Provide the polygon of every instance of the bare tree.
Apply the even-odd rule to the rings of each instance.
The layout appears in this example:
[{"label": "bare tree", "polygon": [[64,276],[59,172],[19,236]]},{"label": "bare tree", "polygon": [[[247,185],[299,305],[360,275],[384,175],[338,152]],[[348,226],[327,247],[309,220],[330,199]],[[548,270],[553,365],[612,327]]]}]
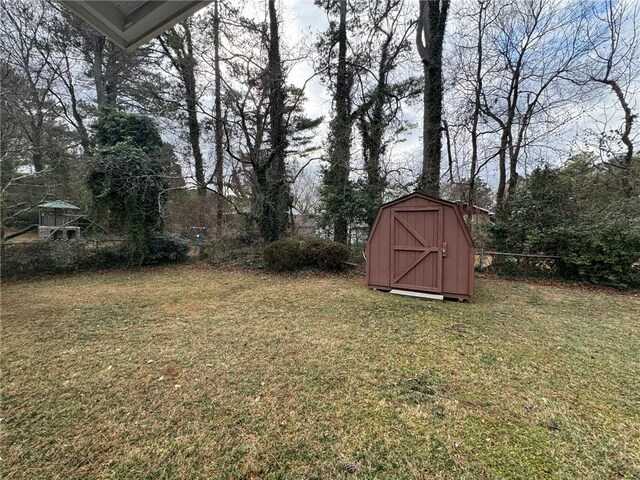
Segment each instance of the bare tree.
[{"label": "bare tree", "polygon": [[84,156],[92,153],[92,145],[86,123],[87,112],[81,107],[80,93],[83,87],[79,88],[78,73],[81,69],[72,45],[67,41],[72,33],[72,28],[65,18],[64,10],[58,5],[47,2],[47,8],[51,8],[57,13],[50,20],[47,26],[51,34],[48,46],[51,48],[52,56],[47,58],[50,67],[57,75],[58,83],[63,87],[59,89],[55,88],[51,90],[52,95],[56,98],[65,118],[76,129]]},{"label": "bare tree", "polygon": [[[462,200],[472,206],[477,203],[477,183],[481,173],[495,156],[483,142],[495,135],[496,129],[487,124],[487,118],[482,111],[485,76],[490,78],[497,74],[495,58],[492,63],[485,56],[488,29],[493,28],[500,13],[499,9],[489,9],[489,0],[471,0],[457,5],[461,7],[453,12],[457,29],[451,36],[456,39],[452,49],[452,57],[447,66],[448,79],[451,86],[449,94],[449,108],[445,109],[447,120],[443,120],[449,164],[448,173],[448,185],[465,185],[464,189],[457,189],[467,196]],[[469,209],[467,221],[472,221],[472,211]]]},{"label": "bare tree", "polygon": [[228,114],[224,123],[226,153],[230,160],[231,176],[230,186],[239,191],[245,189],[248,184],[251,189],[251,217],[257,222],[262,238],[270,242],[285,234],[289,226],[289,212],[292,200],[290,192],[291,174],[288,158],[294,154],[299,158],[303,158],[311,151],[304,146],[308,138],[304,133],[316,127],[321,119],[310,120],[302,115],[302,106],[304,99],[304,88],[295,88],[286,83],[287,71],[281,54],[277,12],[274,3],[270,8],[268,22],[256,22],[239,17],[234,41],[242,44],[242,49],[234,45],[232,54],[226,63],[228,73],[223,78],[225,89],[224,97]]},{"label": "bare tree", "polygon": [[[252,45],[236,55],[231,55],[227,63],[228,73],[223,80],[225,87],[224,101],[228,114],[223,125],[224,129],[226,153],[231,161],[230,187],[235,196],[249,202],[249,214],[254,220],[259,221],[259,203],[260,187],[255,171],[264,168],[265,152],[268,139],[268,91],[265,84],[266,54],[268,42],[267,28],[266,24],[253,22],[240,17],[234,40],[245,45]],[[251,193],[246,193],[247,185]]]},{"label": "bare tree", "polygon": [[90,79],[95,95],[93,99],[98,107],[110,107],[125,108],[147,114],[158,114],[163,105],[156,105],[154,99],[159,91],[167,88],[166,78],[158,68],[159,59],[152,44],[142,46],[130,53],[126,52],[92,28],[81,19],[53,0],[45,0],[48,11],[55,12],[55,37],[56,49],[63,43],[70,55],[84,63],[84,67],[73,73],[77,78]]},{"label": "bare tree", "polygon": [[[589,34],[590,54],[584,63],[582,83],[590,82],[603,87],[613,93],[623,117],[622,126],[614,132],[622,144],[623,153],[617,152],[611,147],[605,147],[611,157],[606,165],[622,170],[622,184],[627,193],[631,193],[632,160],[634,155],[634,147],[632,129],[637,118],[637,87],[640,76],[640,5],[629,2],[608,0],[604,6],[594,6],[592,10],[595,27],[595,34]],[[611,132],[604,131],[600,135],[601,145],[605,143]]]},{"label": "bare tree", "polygon": [[13,92],[15,96],[14,100],[20,105],[23,114],[18,117],[24,120],[21,124],[22,132],[29,140],[31,163],[37,173],[45,168],[48,133],[46,129],[48,118],[50,122],[52,116],[57,118],[56,103],[51,100],[51,92],[56,79],[56,73],[50,68],[52,55],[49,49],[41,48],[42,44],[47,41],[48,32],[46,27],[47,11],[43,4],[33,4],[20,1],[13,3],[2,3],[2,16],[4,20],[0,31],[2,35],[1,50],[2,60],[5,65],[3,69],[3,79],[9,79],[10,73],[15,73],[14,78],[20,79],[21,88]]},{"label": "bare tree", "polygon": [[573,71],[576,62],[586,51],[583,32],[585,21],[584,11],[579,4],[561,5],[551,0],[529,0],[497,7],[495,27],[489,30],[484,58],[502,67],[482,87],[482,112],[494,122],[500,134],[497,150],[499,170],[499,180],[497,192],[497,201],[500,206],[514,195],[520,175],[518,171],[519,163],[528,146],[534,139],[534,127],[540,127],[539,135],[546,135],[563,126],[567,119],[561,112],[578,95],[565,79]]},{"label": "bare tree", "polygon": [[478,174],[479,153],[478,144],[478,139],[479,123],[481,112],[481,102],[483,83],[483,73],[482,69],[483,61],[483,45],[486,26],[486,4],[484,0],[479,0],[476,27],[476,58],[474,84],[474,98],[472,115],[471,136],[472,151],[468,185],[468,196],[467,200],[468,208],[468,221],[470,222],[473,217],[473,207],[476,202],[476,178]]},{"label": "bare tree", "polygon": [[320,181],[318,172],[310,169],[300,169],[298,174],[294,178],[292,182],[292,205],[301,215],[308,216],[316,214],[319,206],[319,198],[318,194],[320,186]]},{"label": "bare tree", "polygon": [[24,9],[25,4],[13,4],[14,11],[3,11],[3,17],[7,20],[2,27],[4,39],[0,62],[0,79],[2,94],[0,98],[0,215],[0,237],[4,238],[5,228],[8,224],[23,225],[27,221],[33,222],[33,208],[51,195],[68,197],[81,192],[71,186],[76,164],[70,161],[75,149],[75,138],[67,128],[50,90],[56,78],[55,72],[48,67],[48,55],[37,47],[39,41],[44,38],[44,12],[38,8]]}]

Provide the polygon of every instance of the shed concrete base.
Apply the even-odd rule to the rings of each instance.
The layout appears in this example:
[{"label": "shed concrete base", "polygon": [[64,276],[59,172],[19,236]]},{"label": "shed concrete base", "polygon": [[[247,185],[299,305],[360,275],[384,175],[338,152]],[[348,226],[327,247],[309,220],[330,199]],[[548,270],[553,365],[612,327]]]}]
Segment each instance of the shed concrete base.
[{"label": "shed concrete base", "polygon": [[393,289],[389,293],[394,294],[408,296],[427,299],[433,300],[437,300],[444,301],[444,295],[424,293],[412,291]]}]

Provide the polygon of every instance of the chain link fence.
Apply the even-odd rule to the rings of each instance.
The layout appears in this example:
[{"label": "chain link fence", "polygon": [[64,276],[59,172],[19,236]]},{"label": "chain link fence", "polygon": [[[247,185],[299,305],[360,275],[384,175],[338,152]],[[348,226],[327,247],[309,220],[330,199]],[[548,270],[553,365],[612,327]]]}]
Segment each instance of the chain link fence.
[{"label": "chain link fence", "polygon": [[561,257],[557,256],[509,253],[480,250],[475,254],[475,268],[478,273],[487,273],[510,278],[559,278],[561,275],[561,267],[560,263]]}]

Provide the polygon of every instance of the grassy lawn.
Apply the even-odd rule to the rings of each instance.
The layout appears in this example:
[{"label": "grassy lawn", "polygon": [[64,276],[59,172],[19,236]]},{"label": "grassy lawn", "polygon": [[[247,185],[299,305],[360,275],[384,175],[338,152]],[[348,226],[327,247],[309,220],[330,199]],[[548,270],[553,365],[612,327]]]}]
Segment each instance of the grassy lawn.
[{"label": "grassy lawn", "polygon": [[[640,297],[496,280],[479,280],[478,295],[472,304],[430,302],[368,291],[360,278],[305,275],[289,277],[188,267],[129,272],[110,272],[4,285],[2,292],[2,470],[3,478],[205,478],[218,479],[299,478],[640,478]],[[347,461],[357,466],[354,475],[344,472]]]}]

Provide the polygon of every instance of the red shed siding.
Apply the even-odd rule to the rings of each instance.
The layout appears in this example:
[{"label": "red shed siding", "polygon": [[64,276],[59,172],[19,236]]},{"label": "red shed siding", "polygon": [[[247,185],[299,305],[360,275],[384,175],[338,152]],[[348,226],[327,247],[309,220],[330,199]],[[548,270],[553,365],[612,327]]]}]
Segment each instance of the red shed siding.
[{"label": "red shed siding", "polygon": [[367,286],[388,289],[393,288],[440,293],[446,297],[469,298],[473,295],[473,246],[470,235],[457,205],[442,200],[416,193],[384,205],[380,209],[367,243]]},{"label": "red shed siding", "polygon": [[457,206],[448,206],[445,210],[444,241],[447,245],[447,255],[444,259],[443,264],[443,293],[460,294],[471,296],[469,277],[469,271],[473,276],[473,266],[472,261],[473,255],[473,246],[468,240],[464,230],[458,222],[464,220],[456,214]]},{"label": "red shed siding", "polygon": [[379,252],[390,251],[390,235],[383,233],[377,235],[378,230],[386,229],[389,223],[390,210],[385,210],[380,212],[372,229],[369,236],[370,240],[367,243],[367,285],[388,286],[389,282],[390,260],[390,255],[380,255]]}]

